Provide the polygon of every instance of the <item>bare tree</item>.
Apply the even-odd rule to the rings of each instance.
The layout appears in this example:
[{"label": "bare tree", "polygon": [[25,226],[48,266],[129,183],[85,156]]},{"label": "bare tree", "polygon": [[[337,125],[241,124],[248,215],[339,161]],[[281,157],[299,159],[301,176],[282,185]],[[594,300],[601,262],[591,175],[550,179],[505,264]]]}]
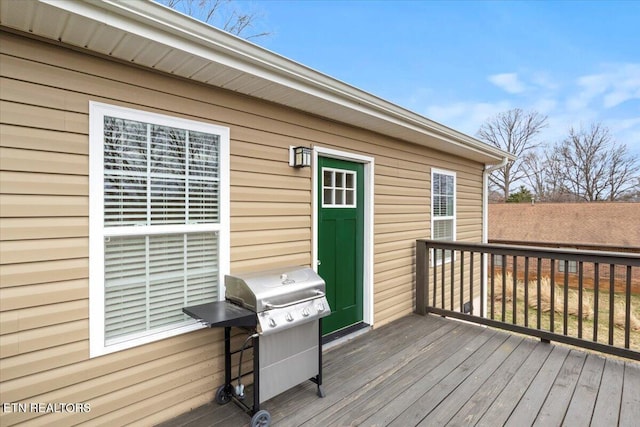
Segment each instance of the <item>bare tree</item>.
[{"label": "bare tree", "polygon": [[540,149],[534,152],[529,153],[523,161],[523,163],[527,169],[527,173],[526,180],[533,192],[535,200],[543,202],[561,202],[578,201],[576,198],[566,186],[564,180],[564,166],[554,151],[546,149]]},{"label": "bare tree", "polygon": [[222,29],[228,32],[246,39],[253,39],[270,35],[272,33],[263,31],[253,32],[251,31],[261,16],[257,11],[242,11],[233,0],[155,0],[160,3],[184,13],[197,19]]},{"label": "bare tree", "polygon": [[526,163],[527,158],[539,144],[536,139],[541,130],[547,126],[547,116],[542,115],[535,111],[526,112],[518,108],[497,114],[482,125],[477,133],[478,138],[490,144],[516,155],[520,158],[510,162],[503,168],[493,172],[490,178],[491,184],[499,189],[505,200],[509,197],[511,186],[524,179],[528,175]]},{"label": "bare tree", "polygon": [[562,181],[572,194],[585,201],[618,200],[634,187],[640,168],[637,157],[630,154],[626,146],[617,144],[613,138],[608,128],[599,123],[594,123],[587,129],[581,128],[577,130],[571,128],[568,136],[554,148],[553,155],[561,166]]}]

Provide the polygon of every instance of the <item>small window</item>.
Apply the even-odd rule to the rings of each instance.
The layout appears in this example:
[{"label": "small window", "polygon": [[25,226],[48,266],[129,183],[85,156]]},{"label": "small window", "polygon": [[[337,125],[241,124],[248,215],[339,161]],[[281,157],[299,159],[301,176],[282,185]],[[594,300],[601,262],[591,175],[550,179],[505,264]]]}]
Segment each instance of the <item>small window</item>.
[{"label": "small window", "polygon": [[92,102],[90,106],[90,305],[90,352],[92,357],[128,348],[195,329],[199,326],[181,312],[184,306],[221,300],[223,274],[228,271],[229,236],[228,128],[130,109]]},{"label": "small window", "polygon": [[[456,176],[455,172],[433,169],[431,176],[431,195],[432,201],[431,206],[432,210],[431,221],[431,236],[432,240],[440,240],[455,241],[456,235],[455,231],[456,225]],[[435,250],[435,260],[436,264],[442,263],[442,251]],[[444,262],[450,262],[452,259],[452,251],[445,251],[444,256]]]},{"label": "small window", "polygon": [[323,168],[322,172],[323,180],[323,200],[322,208],[356,208],[356,172],[354,171],[329,168]]},{"label": "small window", "polygon": [[503,256],[501,255],[495,255],[494,253],[493,258],[493,265],[496,267],[502,267],[503,265]]},{"label": "small window", "polygon": [[[577,261],[568,261],[567,264],[568,265],[567,272],[570,273],[577,273]],[[559,260],[557,261],[558,267],[558,271],[562,273],[566,272],[565,271],[565,261],[563,260]]]}]

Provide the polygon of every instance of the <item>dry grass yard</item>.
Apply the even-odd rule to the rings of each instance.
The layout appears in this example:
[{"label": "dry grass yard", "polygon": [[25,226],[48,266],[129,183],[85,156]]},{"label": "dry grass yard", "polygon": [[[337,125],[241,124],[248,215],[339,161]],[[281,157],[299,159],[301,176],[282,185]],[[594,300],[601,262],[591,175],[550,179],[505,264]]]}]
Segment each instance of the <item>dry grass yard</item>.
[{"label": "dry grass yard", "polygon": [[[540,304],[538,308],[538,286],[536,280],[530,281],[528,285],[527,295],[525,295],[525,287],[522,280],[516,280],[516,318],[514,323],[513,314],[513,277],[507,273],[505,278],[506,284],[504,295],[502,287],[503,280],[502,276],[496,275],[494,285],[493,313],[496,320],[502,320],[503,301],[505,314],[504,321],[521,325],[525,325],[525,296],[527,297],[528,327],[537,328],[538,309],[540,311],[540,329],[550,330],[551,310],[551,284],[549,278],[543,277],[540,282]],[[567,335],[579,338],[579,315],[582,319],[582,330],[581,337],[592,341],[594,334],[596,301],[597,303],[597,342],[608,344],[609,333],[610,294],[608,289],[603,286],[598,293],[597,301],[593,289],[583,290],[582,304],[579,303],[579,292],[574,289],[567,289],[568,300],[567,315]],[[620,347],[624,347],[625,305],[625,295],[621,293],[614,293],[614,311],[613,344]],[[631,294],[630,337],[630,348],[636,351],[640,350],[640,294]],[[564,321],[564,287],[556,284],[554,291],[554,332],[563,333]],[[491,303],[488,308],[488,317],[491,312]]]}]

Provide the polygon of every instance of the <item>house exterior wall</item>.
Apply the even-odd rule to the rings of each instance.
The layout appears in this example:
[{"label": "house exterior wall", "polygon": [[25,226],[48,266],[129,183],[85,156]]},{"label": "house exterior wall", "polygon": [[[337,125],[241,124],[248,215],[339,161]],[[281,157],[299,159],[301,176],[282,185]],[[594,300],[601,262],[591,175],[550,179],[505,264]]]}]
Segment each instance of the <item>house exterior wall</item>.
[{"label": "house exterior wall", "polygon": [[145,424],[160,422],[211,400],[214,388],[223,382],[222,331],[205,329],[92,359],[89,358],[89,250],[88,246],[89,100],[227,126],[231,135],[231,273],[296,264],[310,265],[312,254],[312,169],[293,169],[287,164],[289,145],[319,146],[370,156],[375,159],[374,230],[374,326],[379,326],[412,312],[414,305],[415,239],[430,237],[430,169],[434,167],[457,172],[457,240],[481,241],[482,165],[443,153],[220,89],[204,86],[2,31],[1,36],[1,149],[0,214],[1,218],[0,401],[6,403],[89,402],[89,412],[46,414],[34,412],[6,411],[0,414],[0,423],[7,426],[29,421],[31,426],[88,422],[111,425],[138,420]]}]

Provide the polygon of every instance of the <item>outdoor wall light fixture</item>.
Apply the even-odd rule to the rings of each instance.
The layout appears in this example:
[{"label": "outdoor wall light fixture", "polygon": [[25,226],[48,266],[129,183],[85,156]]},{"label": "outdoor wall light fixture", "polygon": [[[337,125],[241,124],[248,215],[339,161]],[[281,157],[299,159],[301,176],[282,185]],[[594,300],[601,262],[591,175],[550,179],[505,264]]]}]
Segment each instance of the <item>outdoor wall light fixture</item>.
[{"label": "outdoor wall light fixture", "polygon": [[300,168],[307,167],[311,166],[311,148],[303,146],[299,146],[297,147],[290,147],[290,165],[296,168]]}]

